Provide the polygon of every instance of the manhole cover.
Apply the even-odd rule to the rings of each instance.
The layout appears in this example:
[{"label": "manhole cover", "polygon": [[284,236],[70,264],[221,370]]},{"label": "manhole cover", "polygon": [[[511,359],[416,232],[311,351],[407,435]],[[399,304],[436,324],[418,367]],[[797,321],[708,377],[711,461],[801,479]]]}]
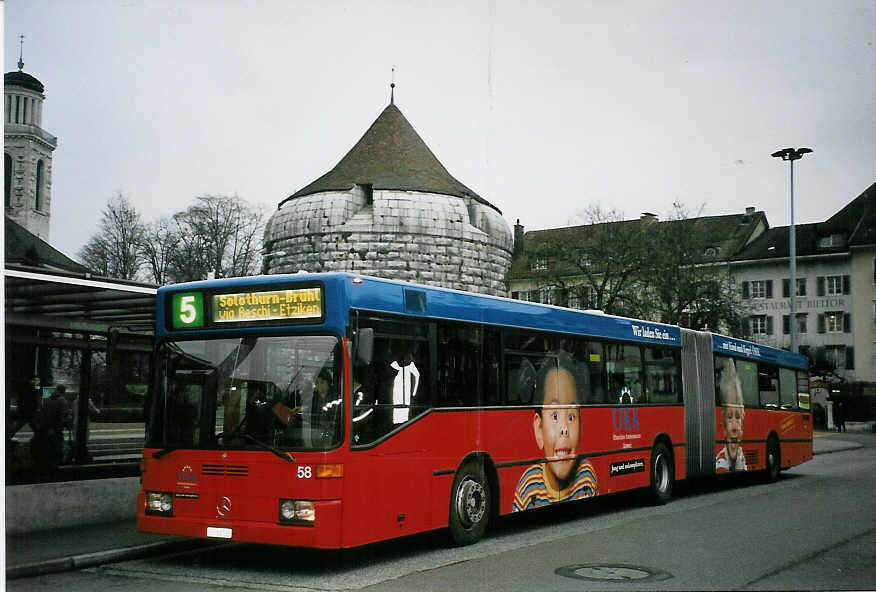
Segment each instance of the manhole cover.
[{"label": "manhole cover", "polygon": [[673,576],[667,572],[640,566],[616,564],[578,564],[558,568],[554,573],[569,578],[608,582],[641,582],[667,580]]}]

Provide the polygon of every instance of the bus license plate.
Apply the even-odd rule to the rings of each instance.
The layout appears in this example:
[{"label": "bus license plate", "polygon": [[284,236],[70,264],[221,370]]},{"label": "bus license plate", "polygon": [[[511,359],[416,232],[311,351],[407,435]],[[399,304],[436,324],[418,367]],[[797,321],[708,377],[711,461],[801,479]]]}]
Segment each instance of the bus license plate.
[{"label": "bus license plate", "polygon": [[207,527],[207,537],[211,538],[232,539],[232,528],[212,527]]}]

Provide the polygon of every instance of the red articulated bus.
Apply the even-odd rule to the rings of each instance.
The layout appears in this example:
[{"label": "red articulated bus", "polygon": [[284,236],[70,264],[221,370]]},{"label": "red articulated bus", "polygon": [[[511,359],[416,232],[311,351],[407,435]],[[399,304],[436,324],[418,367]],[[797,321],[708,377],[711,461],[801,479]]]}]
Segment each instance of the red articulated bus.
[{"label": "red articulated bus", "polygon": [[335,273],[224,279],[168,286],[158,292],[156,344],[137,521],[141,532],[322,548],[344,548],[445,527],[458,545],[476,542],[496,516],[638,488],[649,488],[656,503],[669,501],[674,481],[705,475],[758,471],[769,479],[813,456],[807,361],[799,355],[736,339],[656,323],[356,275]]}]

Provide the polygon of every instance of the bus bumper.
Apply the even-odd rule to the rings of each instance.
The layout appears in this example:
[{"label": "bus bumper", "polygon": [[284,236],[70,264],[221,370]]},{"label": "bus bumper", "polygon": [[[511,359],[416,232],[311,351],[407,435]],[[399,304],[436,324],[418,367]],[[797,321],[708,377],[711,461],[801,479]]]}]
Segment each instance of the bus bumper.
[{"label": "bus bumper", "polygon": [[137,528],[139,532],[205,539],[330,549],[341,547],[341,500],[325,500],[316,502],[316,519],[312,526],[308,526],[229,519],[207,519],[199,517],[146,515],[143,510],[144,504],[139,504],[137,519]]}]

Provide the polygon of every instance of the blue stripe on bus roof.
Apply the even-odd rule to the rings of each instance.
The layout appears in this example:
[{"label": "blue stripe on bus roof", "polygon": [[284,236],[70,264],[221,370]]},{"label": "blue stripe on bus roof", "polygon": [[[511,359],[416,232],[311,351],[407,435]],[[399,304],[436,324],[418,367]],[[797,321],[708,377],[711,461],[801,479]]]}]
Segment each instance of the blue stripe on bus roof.
[{"label": "blue stripe on bus roof", "polygon": [[804,356],[787,351],[739,339],[713,334],[712,336],[714,353],[717,353],[759,361],[765,361],[781,365],[802,369],[808,369],[808,362]]},{"label": "blue stripe on bus roof", "polygon": [[[341,330],[344,322],[342,310],[345,304],[351,308],[380,312],[484,323],[526,329],[541,330],[680,347],[681,333],[679,327],[651,322],[612,316],[597,312],[587,312],[516,300],[346,273],[259,276],[202,281],[159,288],[159,332],[164,335],[164,293],[178,291],[201,291],[208,292],[219,289],[251,287],[255,289],[265,289],[278,284],[319,281],[326,286],[326,323],[308,327]],[[338,301],[346,295],[346,303]],[[199,333],[215,331],[207,328]]]}]

